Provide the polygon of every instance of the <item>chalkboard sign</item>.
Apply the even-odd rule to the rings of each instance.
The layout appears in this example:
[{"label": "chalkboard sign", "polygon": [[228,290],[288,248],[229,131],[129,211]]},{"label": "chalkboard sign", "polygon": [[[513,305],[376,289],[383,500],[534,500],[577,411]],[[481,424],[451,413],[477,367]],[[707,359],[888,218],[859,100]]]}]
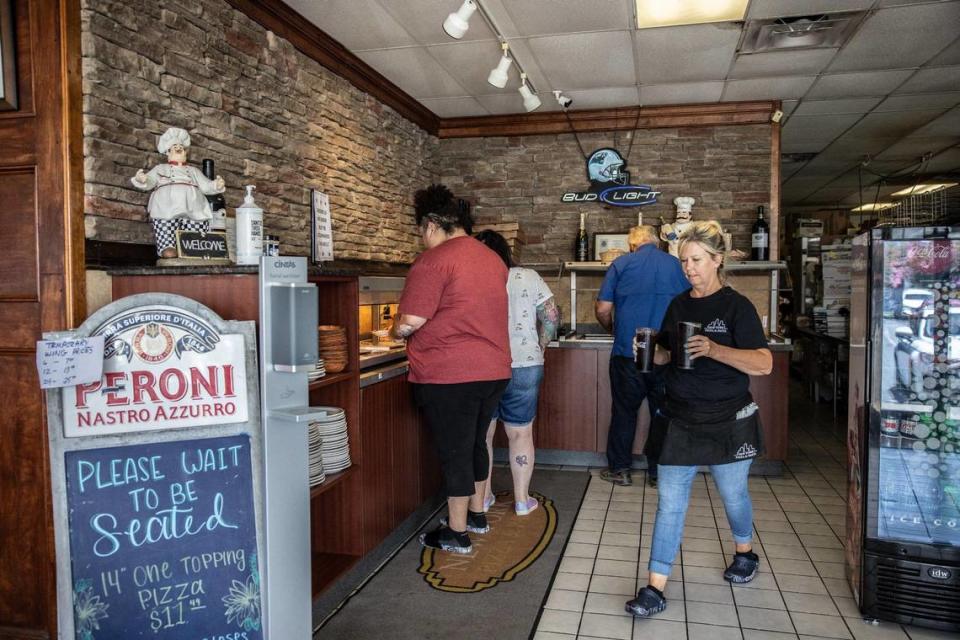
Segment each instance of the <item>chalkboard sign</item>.
[{"label": "chalkboard sign", "polygon": [[177,230],[176,234],[178,257],[183,258],[229,259],[228,245],[225,232],[212,231],[202,232]]},{"label": "chalkboard sign", "polygon": [[245,435],[72,451],[64,453],[72,569],[75,631],[77,640],[152,638],[160,639],[205,638],[252,640],[261,639],[261,601],[251,469],[250,437]]}]

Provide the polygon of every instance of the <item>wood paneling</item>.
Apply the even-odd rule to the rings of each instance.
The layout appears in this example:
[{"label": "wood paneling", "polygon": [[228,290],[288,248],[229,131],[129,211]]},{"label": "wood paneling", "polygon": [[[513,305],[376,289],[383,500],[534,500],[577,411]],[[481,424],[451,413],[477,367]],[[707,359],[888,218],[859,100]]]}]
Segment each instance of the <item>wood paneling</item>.
[{"label": "wood paneling", "polygon": [[362,91],[376,98],[431,134],[437,133],[439,118],[415,99],[372,68],[338,42],[284,3],[268,0],[226,0],[234,7],[279,36],[288,40],[301,52],[348,81]]},{"label": "wood paneling", "polygon": [[438,135],[441,138],[537,135],[571,133],[571,128],[578,133],[672,127],[690,127],[741,124],[769,124],[771,115],[779,103],[772,101],[758,101],[691,105],[640,107],[628,107],[575,111],[569,112],[569,121],[563,112],[548,112],[501,116],[483,116],[460,118],[446,118],[441,120]]},{"label": "wood paneling", "polygon": [[547,349],[545,356],[545,373],[538,406],[538,428],[534,435],[536,448],[561,449],[577,451],[595,451],[597,436],[597,351],[593,349]]},{"label": "wood paneling", "polygon": [[392,380],[394,409],[397,416],[397,428],[393,432],[391,441],[394,452],[394,470],[397,481],[394,487],[394,520],[398,525],[421,504],[420,471],[421,463],[419,414],[413,400],[411,388],[404,375]]},{"label": "wood paneling", "polygon": [[[769,224],[770,260],[775,261],[779,260],[780,220],[781,163],[781,126],[779,122],[771,124],[771,135],[770,164],[771,168],[770,189],[770,196],[768,218]],[[776,102],[776,109],[780,108],[781,102]]]},{"label": "wood paneling", "polygon": [[393,485],[394,481],[393,455],[390,444],[392,432],[397,428],[392,397],[393,385],[391,380],[369,386],[361,390],[361,435],[364,451],[362,480],[363,494],[363,525],[364,551],[369,551],[382,541],[395,526]]},{"label": "wood paneling", "polygon": [[235,320],[258,320],[259,310],[258,276],[254,275],[228,275],[191,276],[173,275],[113,276],[112,280],[113,300],[135,294],[157,292],[178,294],[201,302],[223,318]]},{"label": "wood paneling", "polygon": [[83,234],[82,210],[77,206],[82,184],[79,76],[79,3],[66,0],[14,0],[18,110],[0,112],[0,142],[5,150],[0,160],[0,225],[5,230],[3,254],[0,258],[0,326],[0,385],[7,399],[0,412],[0,638],[56,638],[57,626],[55,565],[57,561],[54,550],[47,434],[43,395],[36,380],[34,342],[45,332],[73,328],[83,319],[83,248],[75,243]]},{"label": "wood paneling", "polygon": [[773,351],[773,370],[769,376],[750,376],[750,390],[760,409],[760,416],[763,428],[765,451],[765,460],[785,461],[787,457],[788,443],[788,404],[789,366],[790,352],[782,351]]}]

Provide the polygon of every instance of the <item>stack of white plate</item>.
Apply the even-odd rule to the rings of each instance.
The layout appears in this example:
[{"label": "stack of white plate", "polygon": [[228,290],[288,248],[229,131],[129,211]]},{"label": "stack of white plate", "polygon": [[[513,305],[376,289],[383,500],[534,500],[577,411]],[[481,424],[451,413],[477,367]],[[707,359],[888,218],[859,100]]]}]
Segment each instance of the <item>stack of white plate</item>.
[{"label": "stack of white plate", "polygon": [[326,375],[324,361],[321,357],[312,369],[308,370],[308,382],[312,382]]},{"label": "stack of white plate", "polygon": [[323,467],[326,473],[334,473],[342,471],[351,466],[346,418],[343,409],[335,407],[325,407],[326,415],[313,422],[320,435],[321,441],[320,454]]},{"label": "stack of white plate", "polygon": [[322,440],[319,430],[316,423],[310,423],[309,427],[308,436],[309,466],[309,481],[310,487],[316,486],[325,481],[325,471],[322,462],[321,448]]}]

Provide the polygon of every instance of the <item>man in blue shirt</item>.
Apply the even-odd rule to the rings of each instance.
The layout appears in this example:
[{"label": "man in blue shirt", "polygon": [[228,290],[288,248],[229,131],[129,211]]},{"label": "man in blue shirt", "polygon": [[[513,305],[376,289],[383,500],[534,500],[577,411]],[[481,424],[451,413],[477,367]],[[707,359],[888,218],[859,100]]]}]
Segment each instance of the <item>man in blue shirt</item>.
[{"label": "man in blue shirt", "polygon": [[615,339],[609,367],[613,405],[607,445],[608,469],[600,473],[603,479],[622,486],[631,486],[632,453],[639,409],[646,397],[651,414],[651,432],[646,450],[649,480],[652,486],[656,485],[660,437],[655,437],[653,419],[663,399],[662,366],[649,373],[638,373],[634,361],[633,339],[637,328],[648,327],[658,331],[669,303],[677,295],[690,288],[678,259],[658,248],[657,234],[652,226],[638,226],[631,229],[627,240],[632,252],[618,258],[610,265],[597,298],[595,313],[598,321],[608,331],[613,329]]}]

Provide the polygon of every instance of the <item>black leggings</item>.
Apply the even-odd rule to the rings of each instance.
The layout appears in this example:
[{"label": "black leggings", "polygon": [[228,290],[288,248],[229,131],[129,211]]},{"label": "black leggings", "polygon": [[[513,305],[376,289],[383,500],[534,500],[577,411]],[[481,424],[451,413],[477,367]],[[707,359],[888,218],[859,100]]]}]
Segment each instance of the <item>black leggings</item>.
[{"label": "black leggings", "polygon": [[495,380],[448,384],[414,384],[414,395],[432,432],[439,457],[448,497],[468,497],[475,493],[475,483],[485,481],[488,476],[489,459],[486,446],[486,434],[489,423],[509,380]]}]

